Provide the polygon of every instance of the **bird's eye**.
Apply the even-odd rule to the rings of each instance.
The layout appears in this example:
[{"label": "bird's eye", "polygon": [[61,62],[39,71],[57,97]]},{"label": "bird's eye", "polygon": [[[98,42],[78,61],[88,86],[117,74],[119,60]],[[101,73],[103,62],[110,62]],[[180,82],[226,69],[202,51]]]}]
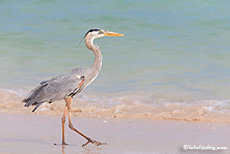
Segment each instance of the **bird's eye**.
[{"label": "bird's eye", "polygon": [[100,29],[99,34],[102,34],[102,31]]}]

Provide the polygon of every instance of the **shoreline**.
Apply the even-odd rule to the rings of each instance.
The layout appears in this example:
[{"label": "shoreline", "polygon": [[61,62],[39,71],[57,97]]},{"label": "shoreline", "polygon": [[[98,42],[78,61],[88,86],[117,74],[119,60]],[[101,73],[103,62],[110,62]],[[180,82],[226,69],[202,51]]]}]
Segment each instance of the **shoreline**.
[{"label": "shoreline", "polygon": [[[80,147],[86,140],[69,129],[66,123],[66,141],[69,145],[64,147],[60,145],[61,141],[61,116],[51,115],[53,116],[28,114],[18,114],[0,113],[0,119],[1,123],[0,132],[0,153],[6,153],[10,154],[19,153],[45,153],[49,154],[58,153],[66,154],[77,153],[152,153],[180,153],[195,152],[192,150],[183,150],[183,146],[186,145],[196,146],[225,147],[229,148],[228,150],[220,150],[216,151],[210,150],[195,151],[197,152],[208,153],[212,152],[223,153],[230,153],[230,144],[229,141],[230,135],[229,133],[230,123],[198,122],[187,122],[177,121],[157,120],[135,119],[108,119],[72,117],[72,121],[75,127],[93,139],[103,142],[105,142],[109,145],[98,147],[90,144],[84,148]],[[57,146],[53,144],[57,142]]]},{"label": "shoreline", "polygon": [[[123,95],[109,96],[90,94],[81,94],[73,100],[72,109],[72,116],[78,117],[93,118],[118,119],[137,119],[160,120],[185,121],[190,122],[215,122],[230,123],[230,106],[229,104],[230,100],[209,100],[188,102],[184,102],[170,101],[172,102],[154,100],[153,96],[142,99],[146,96],[144,94],[136,95]],[[21,92],[14,91],[0,90],[0,112],[7,113],[15,113],[30,114],[34,107],[25,108],[23,103],[21,101],[24,97]],[[62,116],[64,109],[65,104],[63,100],[48,104],[50,103],[45,103],[33,114],[44,115],[57,115]]]}]

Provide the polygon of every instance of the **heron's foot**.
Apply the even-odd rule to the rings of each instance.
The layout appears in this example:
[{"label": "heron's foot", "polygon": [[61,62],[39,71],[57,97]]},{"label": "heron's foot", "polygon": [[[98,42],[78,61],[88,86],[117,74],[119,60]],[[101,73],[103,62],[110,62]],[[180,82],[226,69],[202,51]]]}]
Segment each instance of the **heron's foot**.
[{"label": "heron's foot", "polygon": [[62,142],[62,145],[69,145],[65,142]]},{"label": "heron's foot", "polygon": [[89,140],[84,144],[81,146],[84,147],[90,143],[91,143],[97,146],[103,145],[107,145],[107,143],[98,142],[98,141],[90,139],[91,138],[86,139]]}]

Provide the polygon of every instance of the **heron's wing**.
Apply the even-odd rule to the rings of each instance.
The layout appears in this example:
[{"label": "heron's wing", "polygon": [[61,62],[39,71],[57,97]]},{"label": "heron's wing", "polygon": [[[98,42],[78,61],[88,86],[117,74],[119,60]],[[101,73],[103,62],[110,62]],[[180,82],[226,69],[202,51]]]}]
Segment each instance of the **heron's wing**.
[{"label": "heron's wing", "polygon": [[43,85],[47,84],[49,80],[46,80],[39,83],[42,85]]},{"label": "heron's wing", "polygon": [[[34,105],[39,106],[43,103],[46,102],[50,102],[63,99],[67,97],[72,96],[72,94],[76,94],[77,91],[78,93],[80,88],[81,90],[79,91],[81,91],[84,85],[83,78],[84,80],[84,71],[83,71],[76,69],[73,72],[73,70],[65,74],[60,75],[53,78],[49,80],[43,81],[39,84],[42,84],[40,85],[31,91],[28,95],[22,102],[26,103],[25,106],[27,107],[31,105]],[[36,106],[35,109],[37,108]]]},{"label": "heron's wing", "polygon": [[82,75],[77,74],[77,72],[72,72],[62,75],[60,75],[51,79],[50,80],[41,82],[41,85],[47,85],[44,89],[46,94],[50,100],[50,102],[53,101],[65,98],[71,95],[72,97],[72,93],[76,93],[84,84],[84,79],[83,81],[84,75],[80,74]]}]

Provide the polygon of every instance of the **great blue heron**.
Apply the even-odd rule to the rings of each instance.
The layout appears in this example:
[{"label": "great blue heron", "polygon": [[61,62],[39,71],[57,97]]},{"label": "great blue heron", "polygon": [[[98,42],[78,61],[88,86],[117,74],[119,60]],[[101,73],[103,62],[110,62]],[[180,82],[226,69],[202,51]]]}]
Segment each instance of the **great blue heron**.
[{"label": "great blue heron", "polygon": [[124,36],[124,34],[111,32],[109,31],[105,31],[101,29],[90,29],[85,35],[85,43],[88,49],[92,50],[94,52],[95,56],[94,62],[91,68],[76,68],[72,70],[65,74],[62,74],[51,79],[50,80],[42,81],[39,86],[33,89],[23,101],[21,101],[25,103],[25,107],[29,107],[31,105],[36,105],[32,112],[34,112],[39,106],[45,102],[49,102],[50,103],[59,100],[64,99],[66,103],[64,113],[61,120],[62,124],[62,145],[66,145],[65,138],[65,124],[67,111],[68,111],[69,123],[70,130],[71,129],[79,134],[87,140],[87,142],[81,146],[85,146],[90,143],[91,143],[97,146],[102,145],[106,145],[106,143],[102,143],[92,139],[88,137],[76,129],[74,127],[71,121],[71,109],[72,99],[75,95],[79,93],[93,81],[98,75],[101,69],[102,65],[102,55],[100,49],[97,45],[94,45],[93,40],[96,38],[100,38],[106,36]]}]

